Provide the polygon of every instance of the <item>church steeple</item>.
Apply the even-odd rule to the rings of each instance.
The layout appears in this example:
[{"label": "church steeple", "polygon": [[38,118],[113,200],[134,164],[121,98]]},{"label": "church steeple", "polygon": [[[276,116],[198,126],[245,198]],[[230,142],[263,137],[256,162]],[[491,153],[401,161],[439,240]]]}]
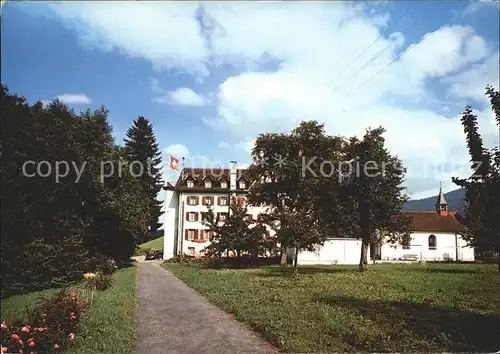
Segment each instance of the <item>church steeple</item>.
[{"label": "church steeple", "polygon": [[438,197],[436,203],[436,210],[441,216],[445,216],[448,215],[448,204],[442,190],[442,186],[440,184],[440,188]]}]

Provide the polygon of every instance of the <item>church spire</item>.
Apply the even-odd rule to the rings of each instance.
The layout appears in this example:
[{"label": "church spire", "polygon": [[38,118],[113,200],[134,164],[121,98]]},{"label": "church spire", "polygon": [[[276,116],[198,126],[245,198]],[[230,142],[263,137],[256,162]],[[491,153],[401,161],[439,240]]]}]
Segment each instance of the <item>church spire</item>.
[{"label": "church spire", "polygon": [[436,203],[436,210],[441,216],[445,216],[448,215],[448,204],[445,197],[443,192],[442,189],[441,182],[440,184],[440,188],[438,197]]}]

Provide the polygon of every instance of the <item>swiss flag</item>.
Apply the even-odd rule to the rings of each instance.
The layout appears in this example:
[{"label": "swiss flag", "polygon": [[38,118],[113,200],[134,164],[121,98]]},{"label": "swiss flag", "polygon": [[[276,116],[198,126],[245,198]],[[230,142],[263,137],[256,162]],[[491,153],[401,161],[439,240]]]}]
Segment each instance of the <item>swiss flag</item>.
[{"label": "swiss flag", "polygon": [[178,170],[179,160],[172,156],[170,156],[170,167],[171,169],[176,171]]}]

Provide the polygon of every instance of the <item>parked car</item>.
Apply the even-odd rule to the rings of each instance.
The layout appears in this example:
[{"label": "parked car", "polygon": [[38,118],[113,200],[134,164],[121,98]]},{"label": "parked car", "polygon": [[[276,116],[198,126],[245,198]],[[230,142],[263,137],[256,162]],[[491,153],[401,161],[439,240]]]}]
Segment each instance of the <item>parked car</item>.
[{"label": "parked car", "polygon": [[152,250],[146,252],[145,260],[153,260],[162,259],[163,255],[163,251],[161,250]]}]

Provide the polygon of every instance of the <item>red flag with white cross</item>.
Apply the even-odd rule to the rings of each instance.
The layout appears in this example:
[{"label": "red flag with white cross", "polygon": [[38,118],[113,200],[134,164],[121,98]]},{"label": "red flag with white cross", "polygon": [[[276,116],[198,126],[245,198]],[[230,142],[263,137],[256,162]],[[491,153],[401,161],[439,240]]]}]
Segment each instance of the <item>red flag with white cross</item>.
[{"label": "red flag with white cross", "polygon": [[170,167],[171,169],[176,171],[178,170],[179,160],[176,158],[172,156],[170,156]]}]

